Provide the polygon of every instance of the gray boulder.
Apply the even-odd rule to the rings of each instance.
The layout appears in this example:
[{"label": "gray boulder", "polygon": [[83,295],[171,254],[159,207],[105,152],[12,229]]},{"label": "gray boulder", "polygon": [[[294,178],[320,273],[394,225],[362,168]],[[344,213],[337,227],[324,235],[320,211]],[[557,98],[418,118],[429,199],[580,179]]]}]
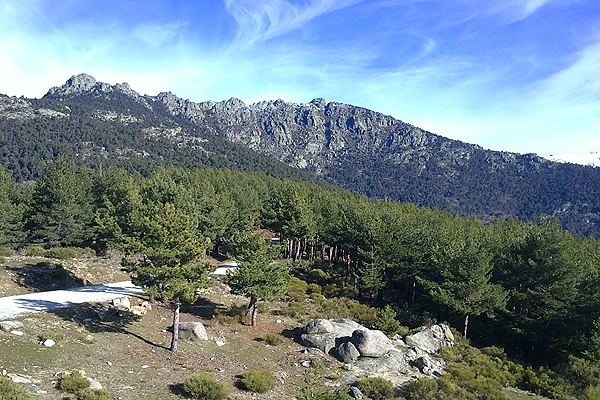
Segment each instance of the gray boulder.
[{"label": "gray boulder", "polygon": [[3,331],[9,332],[23,327],[23,323],[19,321],[0,321],[0,329]]},{"label": "gray boulder", "polygon": [[201,341],[205,341],[209,339],[208,338],[205,328],[202,323],[198,322],[180,322],[178,331],[180,339],[188,343],[197,344]]},{"label": "gray boulder", "polygon": [[390,339],[381,331],[377,330],[359,329],[353,332],[351,340],[362,357],[380,357],[387,353],[394,346]]},{"label": "gray boulder", "polygon": [[345,363],[349,363],[356,359],[360,356],[360,353],[352,342],[344,342],[336,348],[336,352],[337,358],[341,361]]},{"label": "gray boulder", "polygon": [[309,321],[305,327],[304,330],[305,333],[309,334],[332,333],[334,330],[334,326],[329,320],[325,319],[315,319]]},{"label": "gray boulder", "polygon": [[404,351],[396,350],[398,349],[390,349],[386,354],[378,358],[366,357],[362,357],[355,361],[354,367],[374,374],[400,374],[409,369],[409,364],[405,357]]},{"label": "gray boulder", "polygon": [[437,359],[433,358],[426,354],[417,359],[415,362],[415,366],[420,370],[420,372],[426,375],[434,375],[440,377],[443,373],[443,365],[441,361]]},{"label": "gray boulder", "polygon": [[[330,320],[320,320],[320,322],[313,322],[318,320],[310,320],[304,330],[305,333],[301,335],[302,342],[304,346],[317,348],[327,354],[333,349],[345,342],[349,342],[353,332],[358,329],[366,329],[365,327],[349,319],[332,319]],[[330,329],[329,324],[333,329],[329,332],[325,332]],[[308,333],[316,330],[316,333]],[[328,321],[328,323],[321,322],[322,321]]]},{"label": "gray boulder", "polygon": [[434,353],[445,347],[454,347],[454,337],[449,327],[443,324],[439,324],[437,325],[433,325],[427,328],[424,328],[419,332],[413,335],[406,336],[405,341],[408,346],[416,347],[428,353]]}]

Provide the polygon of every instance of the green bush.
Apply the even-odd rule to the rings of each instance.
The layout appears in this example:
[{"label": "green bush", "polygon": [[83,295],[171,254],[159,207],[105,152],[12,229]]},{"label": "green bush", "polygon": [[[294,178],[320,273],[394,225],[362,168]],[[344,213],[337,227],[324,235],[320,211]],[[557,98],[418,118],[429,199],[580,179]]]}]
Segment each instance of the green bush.
[{"label": "green bush", "polygon": [[225,384],[217,380],[213,375],[208,372],[203,373],[203,374],[186,378],[183,384],[184,391],[194,399],[203,400],[221,400],[226,398],[229,394],[229,390]]},{"label": "green bush", "polygon": [[80,372],[76,372],[65,376],[60,380],[59,387],[61,391],[71,393],[76,393],[79,391],[90,387],[90,383]]},{"label": "green bush", "polygon": [[406,398],[409,400],[427,400],[432,399],[438,390],[438,384],[434,379],[423,378],[410,381],[406,386]]},{"label": "green bush", "polygon": [[394,390],[393,386],[391,382],[383,378],[377,377],[369,377],[364,379],[360,380],[357,386],[360,391],[367,397],[371,398],[373,400],[379,400],[394,399]]},{"label": "green bush", "polygon": [[269,333],[267,333],[261,337],[262,340],[273,346],[281,345],[284,341],[283,337],[280,335]]},{"label": "green bush", "polygon": [[308,284],[308,285],[306,293],[309,295],[314,294],[321,294],[321,286],[315,283]]},{"label": "green bush", "polygon": [[58,259],[71,259],[77,257],[77,249],[70,247],[58,247],[49,249],[44,252],[44,257]]},{"label": "green bush", "polygon": [[285,314],[286,314],[292,317],[297,317],[306,314],[306,307],[303,305],[295,301],[291,301],[293,302],[289,303],[287,309],[284,310]]},{"label": "green bush", "polygon": [[0,376],[0,399],[5,400],[34,400],[35,398],[29,394],[26,390],[16,383],[9,378]]},{"label": "green bush", "polygon": [[5,257],[13,256],[15,254],[15,250],[9,247],[0,247],[0,256]]},{"label": "green bush", "polygon": [[383,331],[387,336],[391,338],[400,330],[401,326],[400,322],[396,318],[396,313],[391,306],[387,305],[382,309],[377,310],[376,314],[373,320],[373,326],[377,329]]},{"label": "green bush", "polygon": [[22,252],[27,256],[35,256],[44,257],[45,255],[46,249],[45,251],[42,247],[36,246],[28,246],[23,248]]},{"label": "green bush", "polygon": [[309,271],[309,275],[318,279],[328,279],[329,277],[329,275],[319,268],[314,268]]},{"label": "green bush", "polygon": [[241,382],[247,390],[257,393],[264,393],[271,389],[275,384],[275,378],[270,371],[266,370],[261,371],[255,370],[250,372],[244,373],[242,376]]},{"label": "green bush", "polygon": [[80,390],[76,392],[75,396],[70,399],[77,400],[113,400],[112,395],[107,390],[103,389],[96,389],[86,388]]},{"label": "green bush", "polygon": [[310,294],[309,297],[316,305],[321,305],[324,303],[325,299],[325,297],[320,293],[314,292]]},{"label": "green bush", "polygon": [[54,340],[52,341],[57,342],[64,339],[65,335],[61,333],[51,331],[47,331],[40,334],[40,341],[43,342],[49,339]]},{"label": "green bush", "polygon": [[287,296],[294,301],[298,302],[302,302],[305,298],[308,287],[307,283],[296,277],[292,277],[288,283]]}]

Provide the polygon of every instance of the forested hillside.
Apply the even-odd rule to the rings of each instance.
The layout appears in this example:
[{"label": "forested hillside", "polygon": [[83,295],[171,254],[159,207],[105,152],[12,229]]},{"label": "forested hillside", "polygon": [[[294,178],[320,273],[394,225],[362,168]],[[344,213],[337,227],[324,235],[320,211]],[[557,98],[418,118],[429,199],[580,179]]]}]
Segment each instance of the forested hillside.
[{"label": "forested hillside", "polygon": [[554,219],[542,219],[535,224],[501,219],[486,226],[475,219],[463,219],[444,212],[391,201],[381,201],[344,191],[323,188],[312,183],[275,179],[260,173],[207,170],[158,169],[146,177],[113,167],[96,171],[77,166],[63,158],[44,166],[35,184],[20,188],[5,170],[0,173],[0,246],[7,248],[36,245],[45,247],[86,246],[98,251],[125,246],[124,238],[138,235],[140,217],[156,218],[168,208],[186,216],[191,222],[193,235],[199,238],[209,238],[214,249],[225,246],[240,233],[269,229],[281,238],[286,246],[283,257],[309,264],[309,270],[298,269],[315,282],[334,291],[339,290],[377,306],[393,305],[401,321],[413,327],[429,319],[447,320],[460,330],[468,330],[468,336],[478,343],[500,345],[521,358],[543,364],[559,364],[570,353],[600,359],[597,340],[600,311],[600,243],[593,239],[582,239],[563,231]]},{"label": "forested hillside", "polygon": [[20,181],[33,180],[39,161],[55,159],[59,154],[71,157],[80,164],[94,167],[114,165],[147,175],[157,166],[230,168],[245,171],[262,171],[272,176],[308,180],[320,178],[330,183],[374,198],[401,201],[443,210],[465,217],[475,217],[486,223],[498,218],[518,218],[525,221],[537,221],[541,215],[556,217],[564,228],[575,234],[600,238],[600,169],[570,164],[554,163],[533,154],[520,154],[485,150],[478,146],[444,138],[380,113],[355,106],[317,99],[305,104],[293,104],[278,100],[247,105],[238,99],[216,102],[195,103],[168,93],[151,96],[138,94],[126,84],[108,85],[84,74],[72,77],[64,86],[52,88],[43,99],[22,99],[0,96],[0,162]]}]

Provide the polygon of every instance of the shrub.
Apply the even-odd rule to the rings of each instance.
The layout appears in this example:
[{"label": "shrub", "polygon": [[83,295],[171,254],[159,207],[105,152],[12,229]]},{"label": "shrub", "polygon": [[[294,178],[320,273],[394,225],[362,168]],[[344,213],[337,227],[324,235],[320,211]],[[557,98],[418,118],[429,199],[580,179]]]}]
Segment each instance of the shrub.
[{"label": "shrub", "polygon": [[49,339],[54,340],[52,341],[57,342],[64,339],[65,335],[61,333],[50,331],[45,331],[47,332],[43,332],[40,336],[40,341],[43,342]]},{"label": "shrub", "polygon": [[400,322],[396,318],[396,313],[391,306],[387,305],[383,309],[379,309],[376,314],[373,320],[373,326],[377,329],[383,331],[388,337],[392,337],[400,330],[401,326]]},{"label": "shrub", "polygon": [[200,400],[220,400],[224,399],[229,395],[229,391],[227,387],[224,383],[217,380],[212,374],[205,372],[203,374],[186,378],[183,384],[184,391],[192,397],[192,398]]},{"label": "shrub", "polygon": [[296,277],[293,277],[289,280],[288,285],[287,296],[294,301],[298,302],[302,302],[305,298],[307,289],[308,289],[308,284],[304,281],[303,281]]},{"label": "shrub", "polygon": [[29,256],[35,256],[44,257],[46,252],[42,247],[36,246],[28,246],[23,248],[23,251],[24,255]]},{"label": "shrub", "polygon": [[379,377],[369,377],[364,379],[360,380],[357,386],[360,391],[367,397],[371,398],[373,400],[379,400],[394,399],[394,390],[393,386],[391,382],[383,378]]},{"label": "shrub", "polygon": [[434,379],[423,378],[410,381],[406,387],[406,396],[408,400],[427,400],[432,399],[435,394],[438,390],[438,384]]},{"label": "shrub", "polygon": [[314,268],[309,271],[309,275],[318,279],[327,279],[329,278],[328,274],[323,271],[322,269],[318,268]]},{"label": "shrub", "polygon": [[80,372],[76,372],[65,376],[60,380],[59,387],[61,391],[71,393],[76,393],[79,391],[90,387],[90,383]]},{"label": "shrub", "polygon": [[13,400],[34,400],[34,397],[29,394],[26,390],[16,383],[9,378],[0,376],[0,399]]},{"label": "shrub", "polygon": [[317,305],[321,305],[324,303],[325,299],[325,297],[320,293],[314,292],[309,295],[310,299]]},{"label": "shrub", "polygon": [[72,399],[81,400],[112,400],[113,398],[111,394],[107,390],[103,389],[96,389],[86,388],[78,391]]},{"label": "shrub", "polygon": [[321,294],[321,286],[315,283],[308,284],[308,285],[306,293],[309,295],[314,294]]},{"label": "shrub", "polygon": [[261,371],[255,370],[250,372],[244,373],[242,376],[241,382],[247,390],[257,393],[264,393],[271,389],[275,384],[275,378],[270,371],[266,370]]},{"label": "shrub", "polygon": [[282,344],[284,340],[283,339],[280,335],[269,333],[264,334],[261,339],[269,344],[273,346],[276,346]]},{"label": "shrub", "polygon": [[285,309],[285,313],[291,317],[295,317],[300,316],[306,314],[306,307],[298,302],[292,301],[293,302],[289,303],[287,309]]},{"label": "shrub", "polygon": [[0,256],[5,257],[13,256],[15,254],[15,250],[9,247],[0,247]]},{"label": "shrub", "polygon": [[70,247],[59,247],[55,248],[52,248],[45,251],[44,256],[48,258],[61,259],[71,259],[77,257],[77,249]]}]

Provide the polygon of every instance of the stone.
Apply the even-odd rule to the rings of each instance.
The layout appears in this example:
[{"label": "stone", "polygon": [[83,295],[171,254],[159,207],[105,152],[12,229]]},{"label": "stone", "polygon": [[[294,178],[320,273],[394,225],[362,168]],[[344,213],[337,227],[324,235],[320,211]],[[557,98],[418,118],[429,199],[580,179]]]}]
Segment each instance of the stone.
[{"label": "stone", "polygon": [[391,349],[383,356],[378,358],[366,357],[362,357],[355,361],[354,366],[355,368],[376,374],[400,374],[408,370],[410,366],[407,360],[406,360],[404,352],[396,349]]},{"label": "stone", "polygon": [[363,393],[356,387],[355,386],[351,386],[349,390],[349,394],[352,398],[357,399],[363,399],[364,397]]},{"label": "stone", "polygon": [[19,321],[0,321],[0,329],[3,331],[9,332],[23,327],[23,323]]},{"label": "stone", "polygon": [[98,390],[103,389],[102,385],[97,381],[89,377],[86,377],[86,378],[90,384],[90,389]]},{"label": "stone", "polygon": [[[326,354],[329,354],[331,350],[336,348],[344,342],[350,341],[353,332],[358,329],[366,329],[365,327],[349,319],[333,319],[327,320],[333,328],[332,332],[311,333],[305,333],[301,335],[302,342],[304,346],[318,348]],[[322,322],[318,324],[320,330],[329,329],[327,324]],[[304,327],[304,332],[315,328],[312,323],[308,328]]]},{"label": "stone", "polygon": [[417,368],[425,375],[434,375],[438,377],[443,375],[444,370],[442,362],[440,360],[433,358],[426,354],[417,359],[414,363]]},{"label": "stone", "polygon": [[331,333],[334,331],[334,326],[329,320],[325,319],[315,319],[309,321],[305,327],[304,332],[308,334]]},{"label": "stone", "polygon": [[352,342],[345,342],[336,348],[336,352],[337,358],[341,361],[345,363],[349,363],[356,359],[360,356],[360,353]]},{"label": "stone", "polygon": [[9,373],[7,376],[14,382],[17,383],[25,383],[29,384],[32,383],[32,379],[31,377],[26,375]]},{"label": "stone", "polygon": [[21,331],[15,330],[12,330],[10,333],[16,336],[22,336],[25,334]]},{"label": "stone", "polygon": [[377,330],[360,329],[353,332],[351,341],[359,352],[362,357],[380,357],[387,353],[390,349],[394,347],[390,339],[381,331]]},{"label": "stone", "polygon": [[316,348],[311,347],[306,349],[306,353],[315,356],[324,356],[325,354],[324,352],[317,348]]},{"label": "stone", "polygon": [[433,325],[429,327],[421,329],[421,331],[415,334],[406,336],[405,341],[408,346],[416,347],[430,354],[434,353],[445,347],[454,347],[454,337],[449,327],[443,324],[439,324],[437,325]]},{"label": "stone", "polygon": [[55,341],[51,339],[46,339],[42,344],[44,345],[42,346],[49,347],[53,347],[55,345]]},{"label": "stone", "polygon": [[125,310],[130,310],[131,306],[130,300],[128,296],[124,296],[122,297],[116,298],[112,300],[112,306],[118,308],[116,309]]},{"label": "stone", "polygon": [[199,322],[181,322],[179,325],[179,338],[187,343],[198,344],[199,341],[204,341],[208,340],[208,337],[205,328],[203,324]]},{"label": "stone", "polygon": [[226,342],[225,343],[225,338],[222,336],[218,336],[220,337],[215,337],[212,339],[219,347],[224,346]]}]

